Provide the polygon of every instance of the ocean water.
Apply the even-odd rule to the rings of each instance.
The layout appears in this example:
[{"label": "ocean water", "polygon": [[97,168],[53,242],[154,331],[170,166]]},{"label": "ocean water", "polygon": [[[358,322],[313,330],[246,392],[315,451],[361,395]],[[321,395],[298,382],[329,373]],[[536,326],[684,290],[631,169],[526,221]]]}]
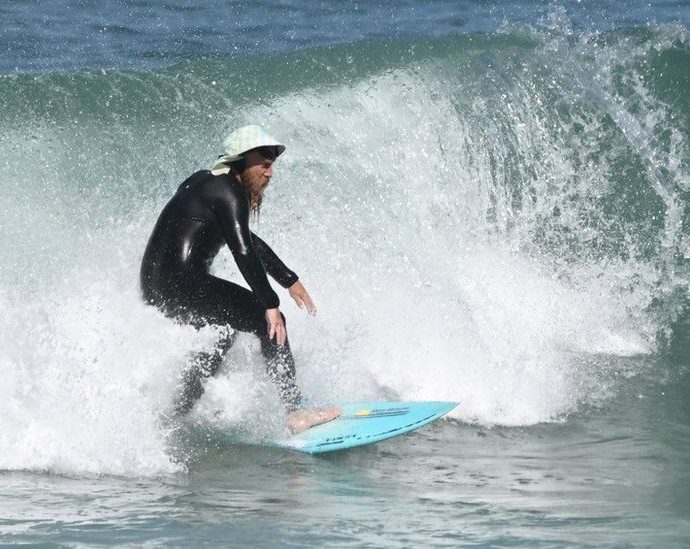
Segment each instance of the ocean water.
[{"label": "ocean water", "polygon": [[[690,52],[690,4],[686,1],[627,2],[421,2],[185,2],[14,1],[0,4],[0,311],[0,544],[117,545],[401,546],[690,546]],[[251,337],[242,335],[192,414],[181,424],[165,420],[189,353],[212,344],[216,333],[175,324],[140,301],[138,264],[158,213],[186,175],[210,166],[227,131],[244,123],[261,123],[286,144],[255,228],[300,276],[320,311],[309,318],[281,293],[304,394],[315,404],[365,399],[462,401],[450,417],[404,437],[346,452],[313,457],[262,446],[259,442],[284,431],[284,416]],[[223,251],[213,267],[219,276],[242,280],[229,253]]]}]

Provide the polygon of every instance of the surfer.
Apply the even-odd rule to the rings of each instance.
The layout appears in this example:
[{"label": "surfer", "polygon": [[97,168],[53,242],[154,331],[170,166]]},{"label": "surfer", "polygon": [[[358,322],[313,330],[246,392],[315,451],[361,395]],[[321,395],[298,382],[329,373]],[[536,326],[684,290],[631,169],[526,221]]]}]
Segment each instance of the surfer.
[{"label": "surfer", "polygon": [[[284,315],[279,310],[280,300],[268,281],[267,273],[288,291],[299,307],[315,315],[316,308],[309,294],[295,273],[286,266],[267,244],[249,229],[250,213],[259,214],[265,190],[272,176],[273,162],[286,149],[260,126],[250,125],[234,130],[224,142],[225,152],[214,163],[211,170],[198,171],[184,181],[162,211],[148,242],[141,265],[140,280],[144,300],[171,317],[199,328],[206,325],[220,326],[224,334],[211,352],[200,352],[194,356],[184,374],[182,390],[174,411],[178,416],[187,413],[203,393],[203,381],[217,372],[238,331],[252,333],[259,338],[269,377],[275,384],[288,413],[288,424],[294,433],[331,419],[339,414],[339,409],[315,410],[300,408],[301,395],[295,381],[295,365],[288,341]],[[210,266],[224,243],[228,245],[241,273],[252,291],[210,274]]]}]

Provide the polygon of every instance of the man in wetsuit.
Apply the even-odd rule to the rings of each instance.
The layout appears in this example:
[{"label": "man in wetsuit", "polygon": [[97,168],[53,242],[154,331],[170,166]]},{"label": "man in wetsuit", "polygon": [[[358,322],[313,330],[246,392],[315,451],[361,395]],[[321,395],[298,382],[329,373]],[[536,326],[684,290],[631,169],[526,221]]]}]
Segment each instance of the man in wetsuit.
[{"label": "man in wetsuit", "polygon": [[[339,410],[300,410],[301,395],[295,381],[295,365],[288,341],[284,317],[279,309],[280,300],[268,282],[267,273],[286,289],[299,306],[315,314],[314,303],[295,273],[284,264],[268,245],[249,229],[250,213],[259,211],[265,189],[272,175],[272,163],[286,149],[262,128],[253,125],[243,127],[231,133],[225,141],[226,153],[218,158],[210,171],[199,171],[185,180],[160,214],[145,251],[141,268],[141,286],[144,299],[174,319],[197,326],[213,325],[225,328],[226,332],[212,352],[196,354],[185,374],[182,393],[176,407],[176,414],[183,414],[190,410],[203,392],[203,379],[215,374],[234,339],[234,330],[252,333],[259,338],[268,373],[289,413],[288,418],[291,430],[298,431],[338,416]],[[228,245],[241,273],[251,290],[211,275],[209,269],[224,242]]]}]

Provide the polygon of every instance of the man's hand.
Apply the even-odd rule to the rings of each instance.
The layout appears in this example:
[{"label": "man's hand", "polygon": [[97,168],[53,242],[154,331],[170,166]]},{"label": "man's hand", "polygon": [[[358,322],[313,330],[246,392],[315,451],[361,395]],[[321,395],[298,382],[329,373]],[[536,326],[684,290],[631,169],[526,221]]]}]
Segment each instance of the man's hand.
[{"label": "man's hand", "polygon": [[287,337],[285,325],[283,321],[282,316],[278,308],[273,308],[271,309],[267,309],[265,315],[267,324],[269,339],[276,338],[276,342],[279,346],[283,346],[285,344]]},{"label": "man's hand", "polygon": [[294,300],[300,309],[306,308],[310,315],[316,315],[316,308],[310,296],[300,281],[298,279],[288,290],[290,295]]}]

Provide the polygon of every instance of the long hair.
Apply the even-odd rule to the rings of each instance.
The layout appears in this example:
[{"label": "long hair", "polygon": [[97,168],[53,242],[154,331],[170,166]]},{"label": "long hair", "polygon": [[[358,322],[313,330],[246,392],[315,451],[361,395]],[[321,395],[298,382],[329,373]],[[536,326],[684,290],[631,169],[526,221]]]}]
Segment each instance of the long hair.
[{"label": "long hair", "polygon": [[[247,189],[249,200],[250,210],[252,214],[257,221],[259,220],[260,212],[263,199],[263,195],[266,187],[264,186],[259,190],[255,190],[251,188]],[[242,175],[246,167],[246,160],[243,154],[238,160],[234,161],[229,164],[232,172],[242,178]],[[254,149],[263,157],[274,161],[277,156],[277,151],[275,147],[271,146],[265,146]]]},{"label": "long hair", "polygon": [[256,193],[249,191],[249,197],[250,211],[254,218],[258,223],[260,214],[263,197],[264,189],[263,189]]},{"label": "long hair", "polygon": [[263,195],[265,187],[259,190],[252,189],[252,188],[243,184],[243,169],[239,169],[235,166],[238,164],[244,165],[244,159],[231,163],[231,173],[239,178],[241,183],[247,194],[251,213],[257,221],[258,220],[263,199]]}]

